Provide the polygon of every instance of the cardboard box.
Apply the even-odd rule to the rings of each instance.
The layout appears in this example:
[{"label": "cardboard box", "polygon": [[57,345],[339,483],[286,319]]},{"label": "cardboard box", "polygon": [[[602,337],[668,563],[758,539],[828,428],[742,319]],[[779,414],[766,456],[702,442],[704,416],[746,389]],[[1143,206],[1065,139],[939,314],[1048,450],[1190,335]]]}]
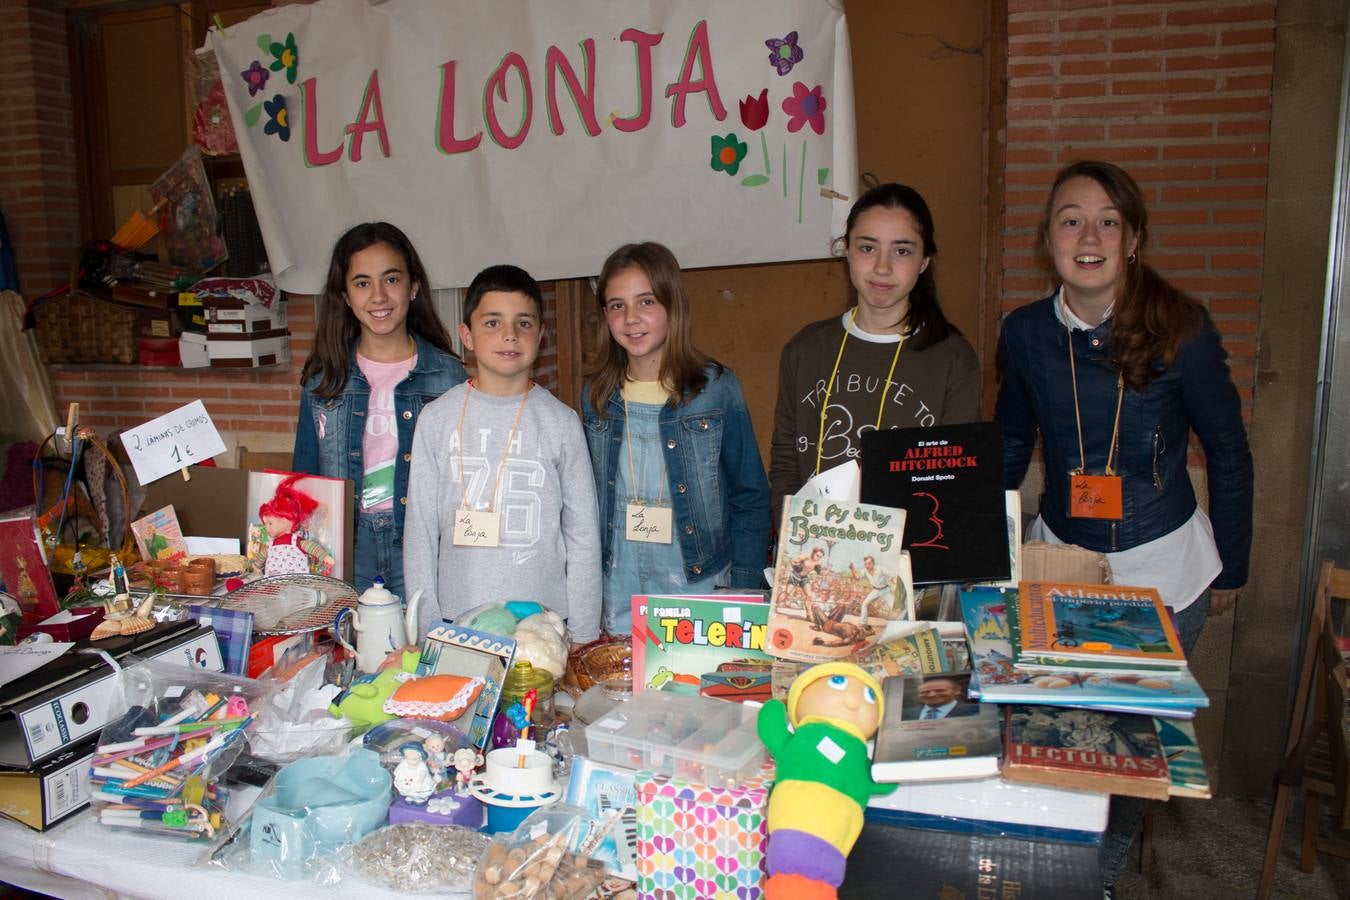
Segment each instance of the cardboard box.
[{"label": "cardboard box", "polygon": [[767,771],[734,788],[715,788],[676,780],[646,770],[636,776],[638,837],[637,886],[640,897],[660,896],[669,900],[759,900],[766,876],[764,852],[767,835],[766,807],[773,776]]},{"label": "cardboard box", "polygon": [[[246,507],[249,490],[249,474],[246,470],[196,466],[192,470],[191,482],[176,477],[159,479],[145,487],[146,494],[141,507],[141,511],[153,511],[168,505],[173,505],[183,533],[190,536],[235,538],[245,545],[249,534],[250,515],[257,512]],[[353,483],[347,480],[344,492],[344,520],[348,525],[343,536],[344,570],[334,576],[348,582],[352,579],[354,506]]]},{"label": "cardboard box", "polygon": [[1020,581],[1045,581],[1076,584],[1111,584],[1111,572],[1110,565],[1104,554],[1074,545],[1066,544],[1052,544],[1041,541],[1028,541],[1022,545]]},{"label": "cardboard box", "polygon": [[89,803],[85,775],[98,743],[98,736],[94,735],[31,770],[0,770],[0,814],[38,831],[44,831],[86,808]]},{"label": "cardboard box", "polygon": [[285,363],[290,361],[289,334],[284,328],[260,332],[226,334],[208,333],[207,349],[211,367],[250,367]]},{"label": "cardboard box", "polygon": [[192,368],[207,367],[211,364],[207,347],[207,338],[204,333],[184,331],[180,336],[178,344],[181,363],[184,368]]}]

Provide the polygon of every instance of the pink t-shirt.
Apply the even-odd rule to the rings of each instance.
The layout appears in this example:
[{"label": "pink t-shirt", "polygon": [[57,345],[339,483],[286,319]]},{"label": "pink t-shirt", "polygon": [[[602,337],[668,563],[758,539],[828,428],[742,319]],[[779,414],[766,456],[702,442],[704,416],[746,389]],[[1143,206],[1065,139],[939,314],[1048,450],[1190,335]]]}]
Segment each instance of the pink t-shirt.
[{"label": "pink t-shirt", "polygon": [[393,510],[395,465],[398,452],[398,435],[394,399],[394,388],[406,377],[416,363],[416,355],[405,360],[389,363],[375,362],[357,354],[357,363],[370,386],[370,391],[363,445],[364,468],[360,508],[368,513]]}]

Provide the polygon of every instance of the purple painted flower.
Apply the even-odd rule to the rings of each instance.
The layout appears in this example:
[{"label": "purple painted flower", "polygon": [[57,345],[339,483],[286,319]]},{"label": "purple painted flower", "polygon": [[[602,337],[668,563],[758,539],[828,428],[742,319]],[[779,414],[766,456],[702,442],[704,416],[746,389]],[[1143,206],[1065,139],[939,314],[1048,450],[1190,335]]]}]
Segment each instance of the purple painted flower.
[{"label": "purple painted flower", "polygon": [[270,76],[269,70],[262,65],[260,61],[254,60],[249,69],[240,73],[248,87],[250,96],[254,96],[260,91],[264,89]]},{"label": "purple painted flower", "polygon": [[263,107],[269,118],[264,127],[264,134],[275,134],[284,142],[289,142],[290,132],[285,96],[277,94],[269,101],[265,101]]},{"label": "purple painted flower", "polygon": [[789,117],[788,132],[795,133],[808,123],[817,135],[823,134],[825,126],[824,112],[827,104],[822,95],[822,87],[818,85],[810,89],[800,82],[795,82],[792,96],[783,100],[782,109]]},{"label": "purple painted flower", "polygon": [[785,76],[791,71],[794,65],[802,60],[805,52],[798,46],[798,32],[794,30],[781,39],[774,38],[764,41],[770,52],[768,58],[779,76]]}]

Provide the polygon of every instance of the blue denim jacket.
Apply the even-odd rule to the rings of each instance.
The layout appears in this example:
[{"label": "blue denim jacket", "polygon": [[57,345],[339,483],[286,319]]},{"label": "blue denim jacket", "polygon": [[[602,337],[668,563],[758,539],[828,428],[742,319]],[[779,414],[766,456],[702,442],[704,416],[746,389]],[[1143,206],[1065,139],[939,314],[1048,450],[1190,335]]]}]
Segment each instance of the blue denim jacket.
[{"label": "blue denim jacket", "polygon": [[[662,408],[660,425],[675,526],[683,556],[686,580],[695,580],[730,565],[730,585],[750,588],[761,584],[768,546],[770,494],[749,413],[736,376],[728,369],[708,368],[709,380],[703,391],[684,406]],[[591,407],[587,385],[582,388],[582,411],[595,479],[602,524],[602,572],[611,569],[616,540],[623,540],[622,521],[613,520],[615,477],[624,435],[624,408],[618,389],[609,398],[604,419]]]},{"label": "blue denim jacket", "polygon": [[1003,322],[997,355],[1002,378],[995,415],[1003,428],[1005,488],[1017,489],[1028,467],[1039,429],[1045,466],[1045,486],[1040,509],[1045,522],[1059,539],[1101,552],[1129,549],[1172,532],[1193,516],[1197,503],[1186,469],[1189,433],[1193,429],[1203,445],[1208,475],[1209,513],[1223,569],[1212,585],[1215,589],[1238,588],[1246,582],[1253,529],[1253,462],[1242,417],[1240,399],[1231,378],[1219,334],[1206,314],[1202,331],[1182,345],[1172,366],[1160,371],[1144,391],[1125,389],[1121,408],[1118,447],[1113,464],[1122,478],[1123,519],[1116,521],[1069,517],[1068,472],[1082,464],[1092,473],[1101,473],[1110,449],[1117,398],[1117,373],[1110,361],[1110,320],[1089,331],[1075,329],[1071,334],[1085,460],[1081,462],[1068,334],[1056,314],[1057,295],[1013,310]]},{"label": "blue denim jacket", "polygon": [[[363,443],[370,388],[356,361],[356,351],[353,345],[350,359],[348,380],[344,390],[331,400],[322,400],[313,393],[320,378],[313,377],[303,386],[292,465],[293,471],[352,480],[359,506],[364,472]],[[423,407],[454,386],[467,380],[467,373],[458,359],[415,335],[417,362],[407,377],[395,387],[395,413],[397,418],[399,455],[396,459],[394,513],[397,533],[401,534],[406,510],[409,470],[414,429]]]}]

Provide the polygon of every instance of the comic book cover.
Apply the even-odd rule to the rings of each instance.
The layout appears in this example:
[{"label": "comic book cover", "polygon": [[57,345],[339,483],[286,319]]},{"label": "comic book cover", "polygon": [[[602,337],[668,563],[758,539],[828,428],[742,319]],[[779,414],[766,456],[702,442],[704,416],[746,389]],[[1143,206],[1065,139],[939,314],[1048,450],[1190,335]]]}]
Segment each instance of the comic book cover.
[{"label": "comic book cover", "polygon": [[173,506],[168,505],[133,522],[131,527],[141,556],[147,562],[187,556],[187,546]]},{"label": "comic book cover", "polygon": [[[651,596],[634,598],[634,693],[654,689],[739,700],[768,698],[771,659],[764,649],[769,608],[760,595],[725,595],[701,596]],[[638,609],[643,610],[643,633],[638,632]],[[639,663],[638,645],[642,647]]]},{"label": "comic book cover", "polygon": [[792,495],[784,501],[770,604],[768,652],[777,657],[805,662],[829,661],[865,651],[883,638],[890,623],[914,618],[914,593],[908,555],[901,551],[906,515],[899,509]]}]

